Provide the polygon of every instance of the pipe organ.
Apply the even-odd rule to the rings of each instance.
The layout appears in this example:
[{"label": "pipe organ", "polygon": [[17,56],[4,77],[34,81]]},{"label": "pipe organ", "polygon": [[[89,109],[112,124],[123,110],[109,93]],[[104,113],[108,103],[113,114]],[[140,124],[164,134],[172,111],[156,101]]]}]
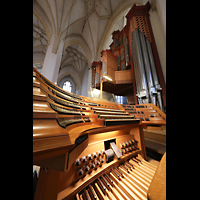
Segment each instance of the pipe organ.
[{"label": "pipe organ", "polygon": [[123,77],[124,81],[119,82],[115,71],[121,71],[121,76],[123,76],[122,70],[130,70],[132,77],[133,95],[135,99],[135,103],[143,104],[146,103],[151,103],[158,106],[163,111],[166,104],[166,88],[158,55],[153,34],[149,18],[149,11],[151,7],[148,1],[147,4],[143,6],[136,6],[135,3],[126,16],[127,20],[126,26],[120,31],[114,31],[112,34],[113,43],[110,46],[110,50],[104,50],[101,52],[102,56],[102,66],[104,70],[108,75],[112,77],[116,84],[126,83],[125,81],[127,76]]},{"label": "pipe organ", "polygon": [[[33,164],[41,167],[34,197],[35,200],[75,200],[108,199],[112,200],[125,199],[165,199],[166,195],[165,186],[166,179],[164,171],[165,169],[165,154],[157,167],[146,161],[146,154],[143,131],[143,127],[147,125],[165,125],[166,121],[162,114],[162,111],[152,104],[136,105],[123,105],[105,100],[96,100],[67,92],[51,82],[33,68]],[[159,190],[156,190],[159,181]]]}]

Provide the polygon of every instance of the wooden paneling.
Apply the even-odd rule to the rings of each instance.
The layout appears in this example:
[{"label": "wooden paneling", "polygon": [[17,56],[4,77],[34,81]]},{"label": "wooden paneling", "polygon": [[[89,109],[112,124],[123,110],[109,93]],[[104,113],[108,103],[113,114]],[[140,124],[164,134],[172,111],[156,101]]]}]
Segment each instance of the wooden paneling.
[{"label": "wooden paneling", "polygon": [[124,70],[120,71],[115,71],[115,83],[118,84],[132,83],[133,81],[132,77],[131,70]]}]

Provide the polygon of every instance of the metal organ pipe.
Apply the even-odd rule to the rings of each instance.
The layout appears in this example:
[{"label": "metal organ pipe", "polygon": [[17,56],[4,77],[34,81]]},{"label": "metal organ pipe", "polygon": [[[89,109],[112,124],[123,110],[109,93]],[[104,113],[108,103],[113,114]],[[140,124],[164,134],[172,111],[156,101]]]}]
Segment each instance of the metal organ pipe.
[{"label": "metal organ pipe", "polygon": [[137,91],[136,92],[136,96],[138,97],[138,101],[140,105],[142,103],[140,97],[139,99],[139,95],[141,88],[141,86],[140,81],[141,83],[140,79],[141,80],[139,71],[137,55],[137,51],[135,41],[133,38],[133,42],[132,46],[133,46],[132,50],[133,48],[132,52],[133,56],[132,55],[133,59],[134,67],[135,74],[136,86]]},{"label": "metal organ pipe", "polygon": [[137,60],[138,55],[137,55],[138,53],[136,48],[136,44],[134,35],[134,31],[132,34],[132,56],[134,68],[135,76],[136,83],[136,87],[137,91],[136,90],[136,95],[138,98],[138,103],[141,104],[142,102],[140,97],[139,96],[141,88],[140,80],[141,80],[139,71],[138,62],[138,58]]},{"label": "metal organ pipe", "polygon": [[125,41],[125,58],[127,64],[130,60],[129,51],[128,41],[128,38],[126,36]]},{"label": "metal organ pipe", "polygon": [[[136,54],[138,59],[138,70],[139,70],[141,87],[140,91],[138,91],[139,93],[138,98],[139,96],[139,102],[146,103],[150,102],[149,101],[149,96],[147,84],[145,74],[144,64],[142,55],[141,46],[139,38],[138,29],[135,29],[133,32],[133,40],[136,48],[135,49],[136,51],[132,53],[135,54]],[[141,100],[142,98],[142,102]]]},{"label": "metal organ pipe", "polygon": [[156,69],[153,55],[152,50],[152,48],[149,40],[146,40],[147,48],[150,60],[152,73],[153,75],[154,84],[156,88],[158,103],[159,103],[159,107],[163,112],[162,97],[161,92],[162,88],[160,86],[158,78]]},{"label": "metal organ pipe", "polygon": [[[140,75],[142,79],[141,78],[141,83],[142,89],[141,87],[142,91],[141,89],[140,94],[141,97],[145,97],[145,95],[147,100],[148,98],[148,89],[145,75],[145,71],[144,64],[142,56],[141,46],[139,38],[138,29],[137,29],[133,32],[135,32],[136,40],[136,46],[138,53],[138,61],[139,65],[138,65],[140,70],[138,71],[140,71]],[[145,103],[148,103],[148,99],[147,102]]]},{"label": "metal organ pipe", "polygon": [[147,47],[149,58],[150,60],[152,73],[155,87],[157,88],[155,89],[159,89],[160,87],[159,81],[158,78],[156,69],[153,55],[151,45],[149,40],[146,40]]},{"label": "metal organ pipe", "polygon": [[145,40],[147,40],[147,38],[140,32],[139,31],[139,36],[141,43],[141,47],[143,55],[144,64],[146,73],[146,78],[147,78],[149,94],[150,94],[151,101],[155,106],[156,104],[156,100],[155,91],[156,93],[153,80],[152,75],[151,68],[150,64],[149,57],[147,49]]},{"label": "metal organ pipe", "polygon": [[163,110],[162,101],[161,90],[157,74],[155,63],[151,46],[150,41],[137,29],[135,29],[132,34],[133,39],[132,46],[132,55],[134,67],[135,76],[137,93],[138,100],[139,104],[148,103],[152,102],[155,106],[158,99],[159,106],[161,110]]}]

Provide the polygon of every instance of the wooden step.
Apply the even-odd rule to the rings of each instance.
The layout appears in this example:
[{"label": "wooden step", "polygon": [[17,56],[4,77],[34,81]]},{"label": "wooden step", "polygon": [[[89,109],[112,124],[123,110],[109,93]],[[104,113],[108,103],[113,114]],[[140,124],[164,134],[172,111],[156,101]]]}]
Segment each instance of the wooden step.
[{"label": "wooden step", "polygon": [[158,142],[165,143],[166,145],[166,130],[149,130],[143,129],[144,134],[144,138],[152,140]]},{"label": "wooden step", "polygon": [[154,151],[158,153],[163,154],[166,152],[166,144],[164,143],[159,142],[155,141],[145,138],[144,137],[145,143],[145,147],[152,151]]}]

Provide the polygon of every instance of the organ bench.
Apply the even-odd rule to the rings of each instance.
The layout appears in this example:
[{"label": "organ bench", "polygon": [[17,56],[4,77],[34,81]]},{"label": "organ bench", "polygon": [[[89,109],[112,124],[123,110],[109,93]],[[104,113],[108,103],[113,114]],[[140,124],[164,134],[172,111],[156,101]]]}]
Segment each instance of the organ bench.
[{"label": "organ bench", "polygon": [[[149,124],[153,124],[166,125],[166,120],[159,114],[159,120],[142,120],[133,113],[129,112],[134,106],[129,107],[105,100],[95,100],[68,92],[62,89],[48,80],[33,67],[33,164],[41,167],[34,200],[58,200],[65,199],[69,200],[78,199],[88,200],[93,199],[159,199],[165,199],[166,195],[166,187],[165,189],[166,175],[166,152],[157,167],[147,162],[143,131],[143,127]],[[150,114],[149,118],[154,116]],[[142,105],[147,107],[150,105]]]}]

